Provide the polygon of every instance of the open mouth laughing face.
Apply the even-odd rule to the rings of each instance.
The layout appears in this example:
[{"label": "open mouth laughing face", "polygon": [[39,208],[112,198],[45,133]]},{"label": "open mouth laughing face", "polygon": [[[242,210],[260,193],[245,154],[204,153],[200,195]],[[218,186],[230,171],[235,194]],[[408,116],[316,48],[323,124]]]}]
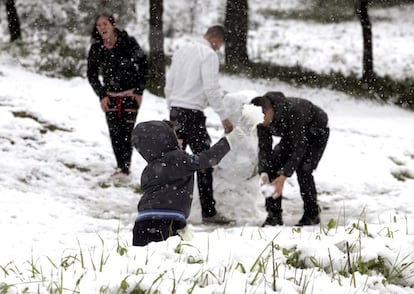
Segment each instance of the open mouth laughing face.
[{"label": "open mouth laughing face", "polygon": [[96,23],[96,27],[99,33],[103,39],[106,39],[111,38],[114,33],[115,26],[109,21],[107,17],[99,17]]}]

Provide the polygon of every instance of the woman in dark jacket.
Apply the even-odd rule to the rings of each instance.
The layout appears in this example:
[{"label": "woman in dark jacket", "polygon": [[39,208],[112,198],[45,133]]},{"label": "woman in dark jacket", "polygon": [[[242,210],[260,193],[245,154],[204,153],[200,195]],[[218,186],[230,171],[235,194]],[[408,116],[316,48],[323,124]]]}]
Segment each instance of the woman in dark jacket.
[{"label": "woman in dark jacket", "polygon": [[132,141],[137,150],[148,164],[142,172],[141,183],[143,195],[138,204],[138,212],[133,231],[133,246],[144,246],[151,242],[156,242],[164,240],[171,236],[178,235],[179,231],[186,227],[186,220],[189,216],[191,207],[194,184],[194,172],[217,165],[230,149],[229,141],[231,134],[221,139],[209,149],[197,154],[191,155],[180,149],[176,135],[171,125],[163,121],[150,121],[139,123],[133,131]]},{"label": "woman in dark jacket", "polygon": [[[95,23],[92,34],[92,43],[88,57],[87,76],[90,84],[100,100],[101,108],[105,113],[113,149],[117,163],[117,169],[112,176],[121,177],[128,176],[130,172],[130,166],[132,154],[131,135],[136,119],[139,108],[142,102],[142,95],[145,87],[148,69],[148,65],[146,57],[135,38],[128,35],[126,31],[121,31],[116,28],[114,17],[103,14],[97,17]],[[103,83],[98,79],[101,74]]]}]

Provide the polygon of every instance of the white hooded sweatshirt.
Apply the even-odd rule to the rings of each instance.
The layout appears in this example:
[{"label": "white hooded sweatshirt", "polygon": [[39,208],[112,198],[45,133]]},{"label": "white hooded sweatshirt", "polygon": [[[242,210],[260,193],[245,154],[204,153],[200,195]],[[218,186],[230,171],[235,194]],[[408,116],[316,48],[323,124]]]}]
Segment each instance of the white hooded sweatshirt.
[{"label": "white hooded sweatshirt", "polygon": [[171,67],[167,75],[165,91],[168,107],[178,107],[203,111],[208,106],[212,107],[219,116],[222,121],[228,117],[223,103],[218,80],[219,66],[219,62],[217,54],[211,47],[208,41],[204,39],[191,41],[191,43],[182,47],[174,53]]}]

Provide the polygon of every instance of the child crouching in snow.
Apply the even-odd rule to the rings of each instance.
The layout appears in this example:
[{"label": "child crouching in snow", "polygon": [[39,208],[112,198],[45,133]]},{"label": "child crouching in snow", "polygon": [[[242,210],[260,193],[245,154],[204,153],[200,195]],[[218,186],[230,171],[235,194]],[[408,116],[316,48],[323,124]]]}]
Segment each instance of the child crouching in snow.
[{"label": "child crouching in snow", "polygon": [[132,143],[148,164],[142,172],[141,183],[143,195],[138,204],[138,213],[133,230],[133,246],[144,246],[151,242],[165,241],[168,237],[179,235],[185,240],[190,235],[186,229],[187,219],[190,213],[193,195],[194,177],[194,172],[217,165],[220,161],[230,150],[229,139],[224,137],[209,149],[198,154],[191,155],[181,150],[171,121],[150,121],[137,124],[132,133]]}]

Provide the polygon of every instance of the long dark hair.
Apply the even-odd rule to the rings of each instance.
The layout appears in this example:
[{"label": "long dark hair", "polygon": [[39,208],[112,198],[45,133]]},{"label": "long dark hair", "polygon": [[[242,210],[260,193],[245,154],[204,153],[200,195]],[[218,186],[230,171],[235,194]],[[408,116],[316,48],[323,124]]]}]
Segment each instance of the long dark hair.
[{"label": "long dark hair", "polygon": [[107,18],[109,22],[113,25],[116,23],[114,16],[110,14],[106,13],[102,13],[98,15],[97,14],[91,33],[91,37],[93,41],[102,41],[102,38],[98,31],[96,27],[97,26],[97,22],[100,17],[103,17]]}]

